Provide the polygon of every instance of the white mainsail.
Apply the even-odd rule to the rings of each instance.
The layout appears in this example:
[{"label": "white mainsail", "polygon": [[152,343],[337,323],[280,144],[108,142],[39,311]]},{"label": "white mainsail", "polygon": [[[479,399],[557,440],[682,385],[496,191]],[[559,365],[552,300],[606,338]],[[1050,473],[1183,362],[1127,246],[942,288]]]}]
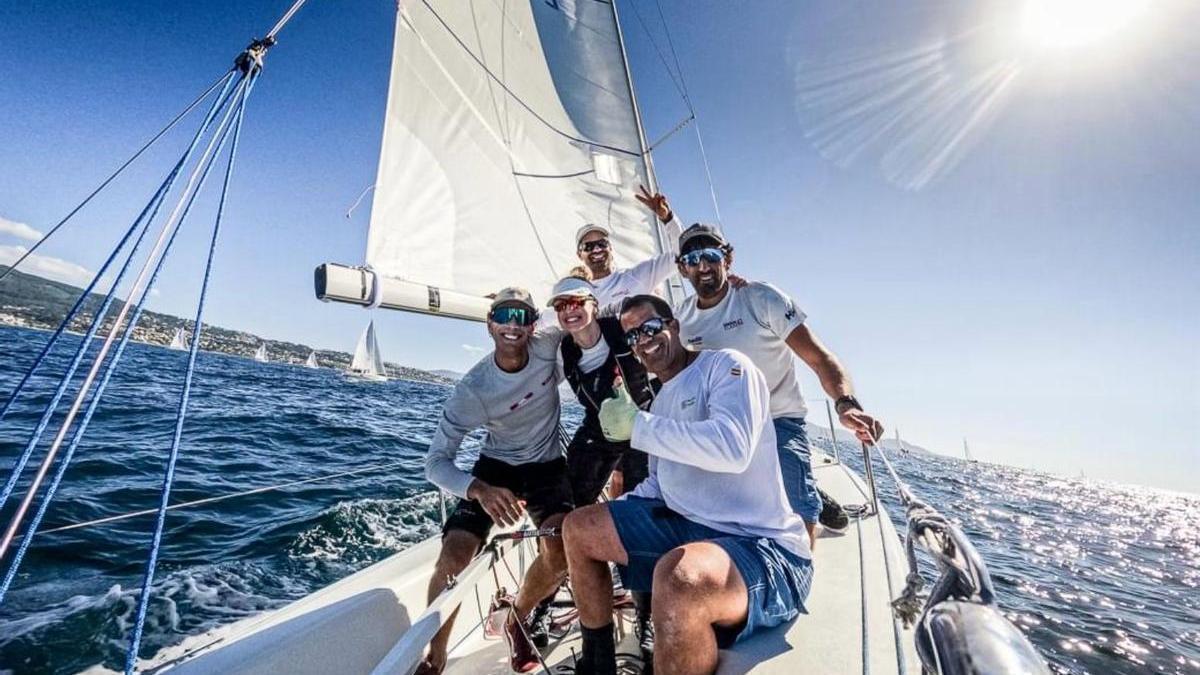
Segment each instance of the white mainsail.
[{"label": "white mainsail", "polygon": [[319,365],[316,356],[315,351],[310,351],[310,353],[306,360],[304,364],[305,367],[314,369],[319,368]]},{"label": "white mainsail", "polygon": [[[575,0],[504,2],[423,1],[402,3],[398,14],[388,103],[366,255],[367,264],[384,278],[411,281],[399,303],[391,300],[393,286],[383,285],[383,306],[436,312],[446,297],[478,299],[507,285],[529,287],[538,301],[546,298],[554,281],[578,263],[573,234],[585,223],[599,223],[610,230],[618,267],[640,262],[662,250],[655,218],[633,197],[637,184],[653,187],[614,10],[609,3]],[[329,264],[317,270],[320,297],[366,304],[372,294],[359,292],[359,274]]]},{"label": "white mainsail", "polygon": [[372,320],[361,335],[356,347],[349,370],[351,374],[371,379],[386,379],[386,373]]},{"label": "white mainsail", "polygon": [[182,327],[177,329],[169,346],[171,349],[178,350],[182,350],[186,349],[186,346]]},{"label": "white mainsail", "polygon": [[254,360],[258,362],[269,362],[265,343],[261,343],[257,349],[254,354]]}]

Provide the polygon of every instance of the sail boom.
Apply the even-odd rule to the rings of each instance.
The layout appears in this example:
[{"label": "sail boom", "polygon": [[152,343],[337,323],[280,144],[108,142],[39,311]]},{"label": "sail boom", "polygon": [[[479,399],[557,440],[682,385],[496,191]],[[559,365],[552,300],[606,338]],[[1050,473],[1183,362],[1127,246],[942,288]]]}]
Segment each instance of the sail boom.
[{"label": "sail boom", "polygon": [[490,299],[378,274],[374,275],[364,268],[326,262],[316,268],[314,276],[316,296],[323,301],[341,302],[366,307],[371,306],[373,278],[379,281],[379,307],[383,309],[412,312],[479,322],[485,321],[490,305]]}]

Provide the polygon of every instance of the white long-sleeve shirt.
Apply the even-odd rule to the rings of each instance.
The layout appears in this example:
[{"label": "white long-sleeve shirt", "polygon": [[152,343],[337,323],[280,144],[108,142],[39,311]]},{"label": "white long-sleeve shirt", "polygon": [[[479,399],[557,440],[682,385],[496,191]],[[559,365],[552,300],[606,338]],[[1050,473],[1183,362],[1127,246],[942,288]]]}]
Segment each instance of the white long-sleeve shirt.
[{"label": "white long-sleeve shirt", "polygon": [[650,476],[633,491],[632,495],[661,499],[674,511],[695,522],[732,534],[774,539],[801,557],[811,558],[805,526],[788,504],[778,459],[774,429],[770,413],[770,393],[765,377],[743,353],[729,349],[699,351],[691,364],[664,384],[648,411],[637,412],[630,445],[650,455]]},{"label": "white long-sleeve shirt", "polygon": [[594,280],[595,292],[599,306],[618,305],[623,299],[634,295],[655,293],[676,269],[675,261],[677,244],[681,229],[678,219],[674,218],[663,226],[664,240],[667,244],[667,250],[656,256],[643,261],[631,267],[617,270],[601,279]]}]

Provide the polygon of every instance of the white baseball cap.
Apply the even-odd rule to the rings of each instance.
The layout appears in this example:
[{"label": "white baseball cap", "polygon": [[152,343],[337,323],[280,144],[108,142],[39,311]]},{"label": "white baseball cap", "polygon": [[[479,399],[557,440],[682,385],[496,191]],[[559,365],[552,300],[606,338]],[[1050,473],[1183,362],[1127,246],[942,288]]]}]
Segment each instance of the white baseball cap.
[{"label": "white baseball cap", "polygon": [[595,298],[594,287],[592,283],[579,277],[569,276],[558,281],[553,288],[550,300],[546,306],[553,307],[556,300],[564,297]]},{"label": "white baseball cap", "polygon": [[578,246],[583,237],[592,232],[600,232],[606,237],[610,236],[610,231],[603,226],[592,223],[588,223],[579,228],[576,234],[576,242]]}]

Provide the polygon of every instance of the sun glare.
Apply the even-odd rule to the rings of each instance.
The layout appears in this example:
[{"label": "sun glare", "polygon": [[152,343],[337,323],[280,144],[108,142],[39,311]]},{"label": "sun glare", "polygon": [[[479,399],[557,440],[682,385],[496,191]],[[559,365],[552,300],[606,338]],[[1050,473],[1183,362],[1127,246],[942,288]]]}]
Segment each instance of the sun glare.
[{"label": "sun glare", "polygon": [[1029,44],[1039,47],[1057,49],[1078,47],[1094,43],[1121,31],[1133,23],[1144,13],[1149,3],[1145,0],[1027,0],[1021,19],[1021,34]]}]

